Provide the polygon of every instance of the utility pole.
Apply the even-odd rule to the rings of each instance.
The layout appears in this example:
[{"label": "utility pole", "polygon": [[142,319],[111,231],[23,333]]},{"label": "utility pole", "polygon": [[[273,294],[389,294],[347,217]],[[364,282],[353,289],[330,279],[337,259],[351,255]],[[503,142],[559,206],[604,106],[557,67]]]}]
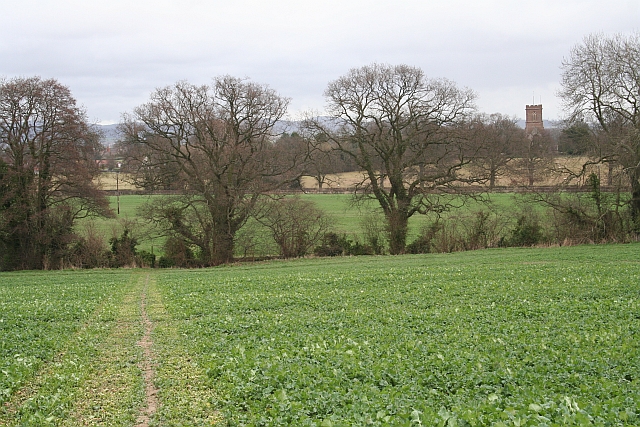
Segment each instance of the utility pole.
[{"label": "utility pole", "polygon": [[117,166],[118,168],[116,172],[116,181],[117,201],[117,213],[119,216],[120,212],[120,202],[119,183],[119,174],[121,166],[121,163],[119,162],[118,161]]}]

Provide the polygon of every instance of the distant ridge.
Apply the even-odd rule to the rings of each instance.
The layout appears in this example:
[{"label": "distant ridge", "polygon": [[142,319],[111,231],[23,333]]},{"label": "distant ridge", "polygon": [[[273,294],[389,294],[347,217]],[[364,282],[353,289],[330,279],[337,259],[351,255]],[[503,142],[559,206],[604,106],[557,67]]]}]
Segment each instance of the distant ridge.
[{"label": "distant ridge", "polygon": [[[562,126],[562,122],[558,120],[543,120],[544,127],[545,129],[549,129],[558,128]],[[526,123],[524,119],[520,119],[515,123],[524,130]]]},{"label": "distant ridge", "polygon": [[[102,143],[107,146],[112,146],[117,142],[119,137],[118,129],[118,124],[110,124],[108,125],[97,125],[98,129],[103,133]],[[275,134],[286,133],[300,132],[301,121],[285,120],[280,120],[274,128]],[[545,129],[551,129],[560,128],[563,122],[556,120],[543,120]],[[516,123],[519,127],[525,129],[525,119],[520,119]],[[326,118],[328,124],[330,120]],[[324,118],[320,118],[321,122]]]}]

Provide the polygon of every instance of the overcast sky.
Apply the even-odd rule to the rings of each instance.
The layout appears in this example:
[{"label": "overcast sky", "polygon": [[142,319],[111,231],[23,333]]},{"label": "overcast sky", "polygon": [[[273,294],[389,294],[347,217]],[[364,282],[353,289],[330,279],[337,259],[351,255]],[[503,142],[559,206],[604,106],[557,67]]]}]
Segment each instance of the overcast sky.
[{"label": "overcast sky", "polygon": [[31,76],[52,77],[67,85],[93,122],[118,123],[122,114],[147,101],[152,90],[183,80],[198,84],[210,83],[211,77],[227,74],[267,84],[291,100],[289,112],[292,119],[305,110],[323,110],[325,102],[323,94],[328,82],[346,74],[350,69],[373,63],[406,64],[422,68],[429,77],[445,77],[476,91],[479,111],[524,117],[525,104],[542,103],[546,120],[562,117],[561,103],[555,95],[559,86],[561,61],[588,33],[627,33],[640,30],[640,0],[420,0],[269,0],[99,0],[0,0],[0,77]]}]

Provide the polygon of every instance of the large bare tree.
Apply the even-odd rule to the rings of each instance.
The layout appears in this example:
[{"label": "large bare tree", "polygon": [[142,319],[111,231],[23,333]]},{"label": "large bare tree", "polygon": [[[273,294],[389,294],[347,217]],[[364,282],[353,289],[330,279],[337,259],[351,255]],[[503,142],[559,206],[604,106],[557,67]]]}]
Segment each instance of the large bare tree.
[{"label": "large bare tree", "polygon": [[[631,188],[631,198],[629,202],[632,217],[637,225],[640,221],[640,33],[628,35],[619,34],[610,36],[595,34],[585,37],[582,42],[572,48],[569,55],[562,63],[562,77],[560,95],[563,100],[570,124],[584,122],[590,125],[597,137],[591,140],[597,143],[589,150],[592,157],[590,163],[605,163],[618,165],[627,177]],[[582,169],[587,174],[587,167]]]},{"label": "large bare tree", "polygon": [[517,125],[517,119],[508,117],[498,113],[488,115],[482,114],[475,117],[467,123],[469,137],[476,141],[479,149],[472,163],[472,170],[477,176],[488,177],[489,188],[493,189],[498,179],[508,173],[513,160],[524,154],[523,147],[528,146],[525,131]]},{"label": "large bare tree", "polygon": [[286,112],[288,101],[266,86],[229,76],[215,78],[212,84],[199,86],[183,82],[154,91],[149,102],[135,109],[132,115],[126,116],[121,128],[124,134],[124,150],[130,155],[126,163],[136,180],[149,181],[154,174],[169,174],[174,186],[181,188],[183,192],[181,196],[158,201],[156,206],[147,207],[148,216],[166,233],[176,235],[199,248],[201,262],[206,265],[225,263],[233,260],[235,235],[248,219],[260,196],[283,187],[298,177],[297,166],[304,157],[304,150],[285,150],[274,143],[276,125]]},{"label": "large bare tree", "polygon": [[108,202],[92,182],[98,171],[95,159],[100,149],[99,136],[88,122],[84,111],[79,108],[69,89],[53,79],[44,80],[39,77],[0,80],[0,249],[1,255],[0,268],[58,268],[65,255],[65,251],[73,236],[74,220],[87,215],[108,213]]},{"label": "large bare tree", "polygon": [[471,90],[458,88],[453,82],[443,79],[428,79],[420,68],[404,65],[397,66],[374,64],[353,70],[329,84],[325,92],[330,119],[307,120],[306,127],[317,133],[326,135],[333,149],[351,158],[364,175],[358,188],[359,193],[377,200],[387,219],[391,254],[403,253],[406,245],[408,219],[415,214],[446,208],[439,195],[470,179],[461,169],[470,162],[469,141],[457,134],[456,126],[473,110],[475,95]]}]

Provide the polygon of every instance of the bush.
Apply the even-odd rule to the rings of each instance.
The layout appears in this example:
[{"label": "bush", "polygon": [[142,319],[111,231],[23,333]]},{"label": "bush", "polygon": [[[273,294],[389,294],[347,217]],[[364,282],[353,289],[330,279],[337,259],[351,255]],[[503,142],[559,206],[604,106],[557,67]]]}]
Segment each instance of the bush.
[{"label": "bush", "polygon": [[257,221],[269,230],[273,239],[278,246],[282,257],[287,258],[301,257],[307,254],[314,246],[318,244],[329,229],[331,221],[329,217],[311,201],[303,200],[296,196],[272,200],[264,202],[259,213],[256,217]]},{"label": "bush", "polygon": [[423,253],[447,253],[457,251],[473,250],[497,246],[500,239],[500,233],[504,226],[501,218],[488,212],[480,210],[464,216],[452,216],[446,221],[438,220],[423,228],[417,238],[407,246],[406,252],[414,254]]},{"label": "bush", "polygon": [[156,255],[147,251],[138,251],[136,256],[137,260],[137,264],[142,267],[148,267],[155,268]]},{"label": "bush", "polygon": [[76,268],[100,268],[109,266],[110,253],[104,236],[98,232],[94,224],[90,222],[85,228],[83,235],[77,236],[70,248],[68,262],[69,266]]},{"label": "bush", "polygon": [[442,228],[438,220],[434,222],[434,223],[430,225],[423,228],[419,236],[411,243],[407,247],[406,251],[411,254],[416,254],[427,253],[432,252],[432,243],[437,234]]},{"label": "bush", "polygon": [[325,233],[319,245],[314,248],[314,254],[318,256],[325,257],[339,256],[345,254],[345,247],[346,237],[339,237],[335,232],[329,232]]},{"label": "bush", "polygon": [[350,239],[345,235],[340,236],[332,232],[325,233],[321,241],[321,244],[314,248],[314,254],[317,256],[327,257],[345,255],[349,256],[368,255],[372,255],[376,254],[374,248],[368,245],[364,245],[357,241],[354,241]]},{"label": "bush", "polygon": [[171,268],[175,266],[175,265],[172,259],[168,258],[165,256],[161,256],[158,261],[158,267],[161,268]]},{"label": "bush", "polygon": [[472,250],[481,249],[498,246],[501,238],[502,231],[505,227],[505,219],[485,211],[480,210],[475,212],[466,221],[461,222],[466,231],[463,243],[464,250]]},{"label": "bush", "polygon": [[511,236],[507,239],[503,240],[503,246],[517,246],[521,247],[528,246],[533,246],[542,243],[544,237],[541,224],[536,216],[523,214],[518,218],[516,226],[511,232]]},{"label": "bush", "polygon": [[367,242],[366,245],[374,254],[379,255],[383,254],[386,246],[386,237],[387,225],[384,216],[372,213],[365,216],[361,223],[361,227],[365,241]]},{"label": "bush", "polygon": [[195,255],[190,246],[186,243],[184,239],[177,237],[170,237],[165,241],[164,248],[164,256],[159,259],[159,267],[163,268],[176,267],[187,267],[194,266],[197,264]]},{"label": "bush", "polygon": [[588,243],[619,242],[628,241],[633,228],[629,222],[630,217],[624,214],[624,210],[620,209],[623,205],[617,197],[613,198],[611,194],[601,192],[600,179],[593,173],[588,176],[587,184],[591,191],[587,193],[551,197],[548,199],[553,217],[553,224],[557,239],[559,243]]},{"label": "bush", "polygon": [[130,235],[130,229],[125,228],[120,238],[116,237],[111,238],[109,242],[111,245],[110,266],[115,268],[127,266],[135,266],[136,260],[136,247],[138,243],[136,239]]}]

